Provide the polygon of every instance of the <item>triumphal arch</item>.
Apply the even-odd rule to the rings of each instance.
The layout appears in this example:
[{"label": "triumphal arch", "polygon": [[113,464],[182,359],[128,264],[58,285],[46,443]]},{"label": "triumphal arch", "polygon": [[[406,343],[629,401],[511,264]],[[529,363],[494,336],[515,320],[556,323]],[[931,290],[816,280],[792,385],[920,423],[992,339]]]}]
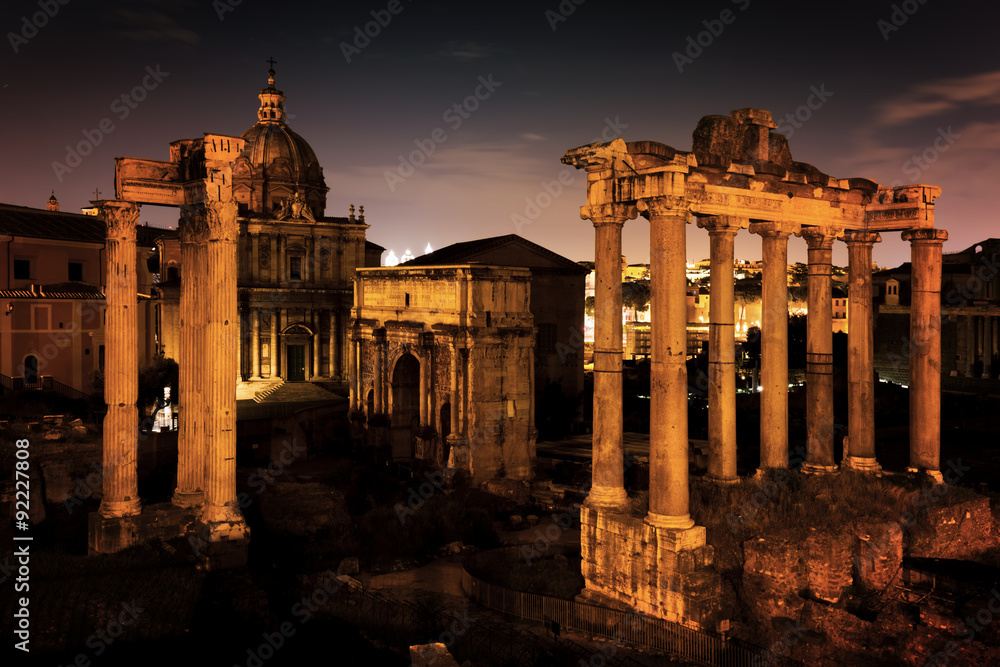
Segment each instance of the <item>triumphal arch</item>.
[{"label": "triumphal arch", "polygon": [[[672,620],[710,627],[718,620],[719,579],[711,570],[712,548],[689,514],[686,343],[686,227],[693,220],[710,235],[711,287],[709,357],[709,479],[722,483],[737,481],[733,286],[734,237],[744,229],[761,237],[763,256],[762,292],[761,469],[788,467],[787,242],[795,234],[808,245],[807,454],[802,471],[822,475],[838,470],[834,455],[831,282],[832,246],[839,239],[849,251],[848,433],[842,466],[871,474],[882,471],[875,455],[873,405],[872,248],[884,232],[899,231],[911,247],[913,282],[910,328],[910,469],[940,480],[940,298],[942,245],[948,233],[934,227],[934,203],[941,189],[932,185],[883,186],[864,178],[833,178],[808,164],[794,161],[769,112],[748,108],[702,118],[695,130],[690,152],[652,141],[595,143],[567,151],[561,162],[587,171],[587,200],[580,215],[596,228],[596,255],[593,485],[581,514],[583,569],[588,591]],[[621,233],[623,225],[640,214],[649,220],[652,340],[649,512],[642,520],[625,515],[623,473]]]}]

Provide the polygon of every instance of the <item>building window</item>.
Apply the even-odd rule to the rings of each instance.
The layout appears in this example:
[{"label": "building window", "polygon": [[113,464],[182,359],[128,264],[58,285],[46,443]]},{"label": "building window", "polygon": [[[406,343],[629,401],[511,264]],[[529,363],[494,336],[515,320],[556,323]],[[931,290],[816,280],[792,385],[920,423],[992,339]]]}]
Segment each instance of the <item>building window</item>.
[{"label": "building window", "polygon": [[168,266],[167,271],[167,281],[174,281],[178,280],[179,276],[178,268],[175,266]]},{"label": "building window", "polygon": [[31,278],[30,271],[30,260],[23,260],[15,259],[13,263],[14,265],[14,279],[24,279],[26,280]]},{"label": "building window", "polygon": [[83,264],[80,262],[69,262],[68,267],[68,281],[83,281]]},{"label": "building window", "polygon": [[556,334],[557,328],[555,323],[541,323],[538,325],[537,352],[540,355],[551,354],[555,353],[556,345]]},{"label": "building window", "polygon": [[301,280],[301,257],[289,257],[289,280]]}]

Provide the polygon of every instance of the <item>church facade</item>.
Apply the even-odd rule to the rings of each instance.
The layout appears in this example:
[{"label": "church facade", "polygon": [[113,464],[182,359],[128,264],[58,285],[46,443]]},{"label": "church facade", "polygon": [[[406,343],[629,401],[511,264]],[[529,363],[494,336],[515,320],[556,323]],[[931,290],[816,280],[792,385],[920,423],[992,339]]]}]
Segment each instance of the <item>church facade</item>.
[{"label": "church facade", "polygon": [[[340,382],[347,380],[347,328],[353,297],[352,277],[356,268],[379,264],[382,248],[366,241],[364,207],[343,217],[325,217],[327,188],[317,156],[307,142],[287,126],[283,93],[274,86],[274,69],[270,69],[268,86],[259,92],[258,122],[239,137],[207,134],[202,138],[171,142],[169,167],[183,183],[195,177],[207,154],[222,152],[230,157],[232,195],[238,206],[238,297],[240,321],[238,391],[240,398],[249,398],[281,382],[320,380]],[[158,243],[163,281],[158,291],[161,301],[159,341],[164,355],[176,359],[183,355],[176,330],[179,325],[180,280],[199,280],[205,267],[184,267],[184,245],[199,240],[182,229],[181,235],[164,235]],[[120,158],[116,174],[119,191],[142,190],[147,202],[150,198],[150,179],[158,162]]]}]

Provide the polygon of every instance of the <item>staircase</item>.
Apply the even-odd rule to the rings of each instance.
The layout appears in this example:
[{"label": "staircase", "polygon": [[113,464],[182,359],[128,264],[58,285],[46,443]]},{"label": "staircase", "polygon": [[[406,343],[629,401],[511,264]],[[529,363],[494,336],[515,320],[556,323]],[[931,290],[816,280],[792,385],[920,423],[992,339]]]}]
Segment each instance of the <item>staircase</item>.
[{"label": "staircase", "polygon": [[315,402],[338,400],[341,396],[330,391],[323,387],[321,383],[305,382],[286,382],[270,390],[257,395],[254,400],[259,403],[270,403]]}]

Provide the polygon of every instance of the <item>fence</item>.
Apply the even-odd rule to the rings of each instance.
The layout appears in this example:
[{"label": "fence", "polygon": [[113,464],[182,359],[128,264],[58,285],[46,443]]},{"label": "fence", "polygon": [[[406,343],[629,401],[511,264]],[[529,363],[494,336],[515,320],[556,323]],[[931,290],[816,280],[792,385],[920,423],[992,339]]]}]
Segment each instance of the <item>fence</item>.
[{"label": "fence", "polygon": [[[761,647],[718,634],[691,628],[684,625],[634,612],[617,610],[548,596],[514,590],[480,580],[463,567],[462,584],[464,592],[472,599],[489,608],[523,619],[546,623],[556,622],[560,627],[645,647],[704,665],[727,667],[762,667],[766,665],[794,665],[798,663]],[[517,547],[507,549],[516,551]]]}]

